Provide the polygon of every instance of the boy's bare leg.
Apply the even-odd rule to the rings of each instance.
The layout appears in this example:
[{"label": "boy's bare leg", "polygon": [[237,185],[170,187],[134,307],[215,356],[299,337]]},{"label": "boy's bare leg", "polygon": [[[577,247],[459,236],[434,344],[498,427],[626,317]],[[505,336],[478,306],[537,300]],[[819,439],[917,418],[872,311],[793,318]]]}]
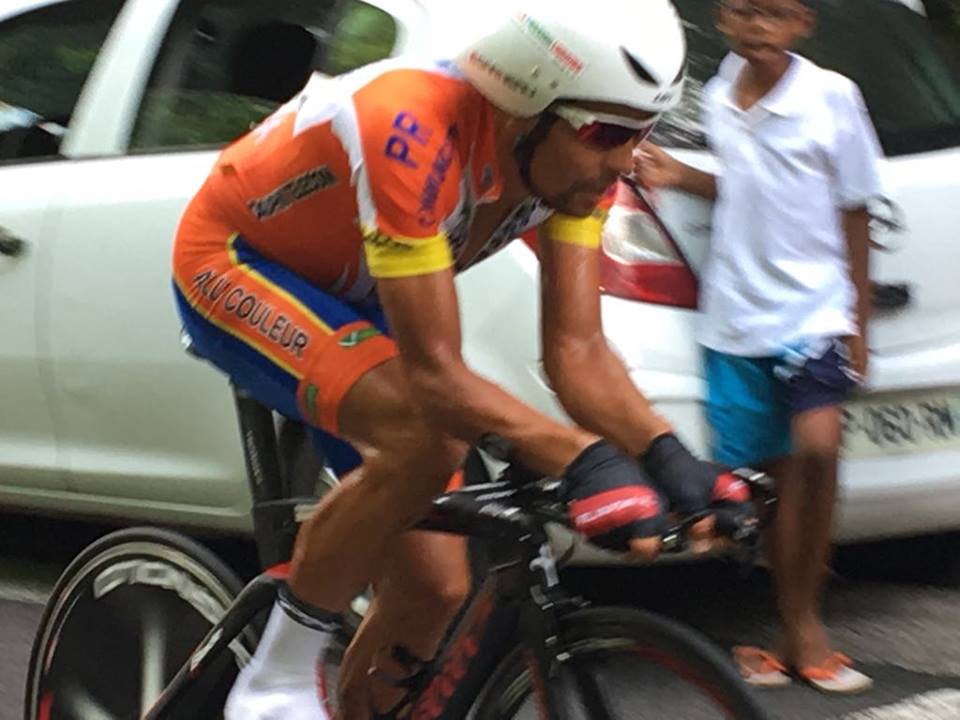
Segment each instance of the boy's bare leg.
[{"label": "boy's bare leg", "polygon": [[840,408],[826,407],[804,412],[794,418],[792,426],[794,453],[789,463],[783,463],[782,475],[778,480],[778,509],[773,534],[772,556],[779,608],[784,627],[784,655],[788,662],[799,667],[821,664],[830,654],[829,639],[819,611],[826,573],[826,561],[830,548],[837,488],[837,469],[841,431]]}]

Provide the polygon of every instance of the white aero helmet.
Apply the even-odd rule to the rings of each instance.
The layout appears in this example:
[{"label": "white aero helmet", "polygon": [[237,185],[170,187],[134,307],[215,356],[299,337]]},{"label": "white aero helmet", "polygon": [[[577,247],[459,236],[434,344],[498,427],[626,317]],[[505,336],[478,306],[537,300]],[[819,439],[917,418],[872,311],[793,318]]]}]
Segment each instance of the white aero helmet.
[{"label": "white aero helmet", "polygon": [[686,50],[684,31],[674,6],[667,0],[513,0],[505,5],[497,3],[496,17],[488,15],[488,23],[453,58],[470,82],[496,106],[514,116],[529,117],[543,112],[557,99],[609,102],[656,113],[667,111],[679,101],[683,86]]}]

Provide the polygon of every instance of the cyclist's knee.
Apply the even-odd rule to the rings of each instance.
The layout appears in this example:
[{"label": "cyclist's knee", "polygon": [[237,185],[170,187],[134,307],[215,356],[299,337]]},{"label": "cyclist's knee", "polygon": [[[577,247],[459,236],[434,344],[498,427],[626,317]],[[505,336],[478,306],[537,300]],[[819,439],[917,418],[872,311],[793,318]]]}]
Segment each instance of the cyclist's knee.
[{"label": "cyclist's knee", "polygon": [[350,390],[340,408],[340,425],[343,435],[361,451],[365,461],[388,468],[393,481],[425,488],[436,494],[441,491],[462,462],[467,450],[466,444],[453,439],[427,420],[409,395],[405,378],[397,363],[388,362],[367,374]]},{"label": "cyclist's knee", "polygon": [[411,463],[413,474],[428,474],[438,482],[446,483],[450,477],[461,465],[468,449],[465,443],[440,433],[424,423],[418,423],[415,418],[410,418],[409,425],[399,431],[381,446],[380,451],[402,462]]},{"label": "cyclist's knee", "polygon": [[369,452],[364,453],[369,459],[390,469],[394,478],[401,478],[405,485],[413,484],[433,494],[443,491],[452,476],[462,463],[468,449],[465,443],[438,432],[412,412],[389,427],[381,427],[371,439],[368,445]]},{"label": "cyclist's knee", "polygon": [[441,436],[425,437],[417,434],[415,429],[411,432],[401,432],[374,448],[372,461],[385,470],[383,481],[400,486],[396,489],[404,494],[432,497],[443,492],[462,463],[466,453],[466,446],[458,441]]}]

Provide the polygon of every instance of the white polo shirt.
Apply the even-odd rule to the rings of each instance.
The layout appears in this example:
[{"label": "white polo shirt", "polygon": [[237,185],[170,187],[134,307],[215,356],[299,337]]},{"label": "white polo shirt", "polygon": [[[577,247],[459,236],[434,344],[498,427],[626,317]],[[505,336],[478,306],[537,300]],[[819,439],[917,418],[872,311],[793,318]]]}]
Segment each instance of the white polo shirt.
[{"label": "white polo shirt", "polygon": [[721,352],[748,357],[774,355],[785,345],[796,341],[856,333],[855,290],[850,279],[846,239],[842,229],[842,210],[863,207],[883,194],[877,166],[882,153],[858,87],[850,80],[796,55],[779,83],[747,112],[740,109],[735,100],[735,81],[746,61],[731,54],[704,90],[705,125],[709,143],[719,160],[718,197],[714,210],[712,239],[701,283],[701,319],[699,340],[705,346]]}]

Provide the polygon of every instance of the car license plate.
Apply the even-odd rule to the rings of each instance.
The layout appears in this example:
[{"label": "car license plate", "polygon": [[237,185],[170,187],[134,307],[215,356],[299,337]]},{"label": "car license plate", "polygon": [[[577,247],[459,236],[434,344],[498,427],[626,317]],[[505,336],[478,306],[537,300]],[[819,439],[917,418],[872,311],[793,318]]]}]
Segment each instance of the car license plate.
[{"label": "car license plate", "polygon": [[844,408],[843,419],[844,423],[843,454],[849,458],[871,457],[960,448],[960,393],[898,394],[851,401]]}]

